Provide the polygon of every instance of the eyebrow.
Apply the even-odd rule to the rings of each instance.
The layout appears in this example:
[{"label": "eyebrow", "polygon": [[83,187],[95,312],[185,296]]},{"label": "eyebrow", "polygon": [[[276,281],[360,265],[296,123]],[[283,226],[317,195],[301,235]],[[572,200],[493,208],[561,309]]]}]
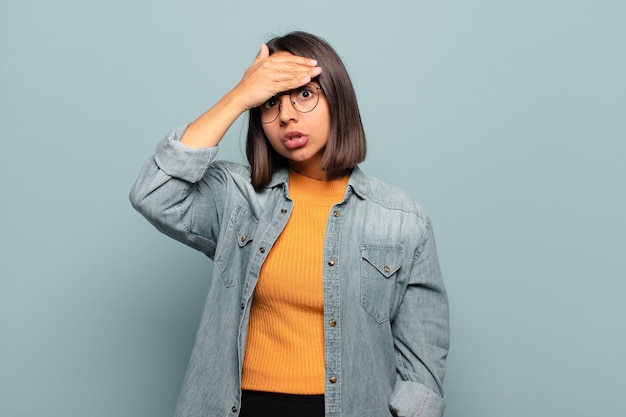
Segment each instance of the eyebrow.
[{"label": "eyebrow", "polygon": [[308,86],[313,86],[317,88],[322,89],[321,85],[318,84],[312,81],[302,86],[289,90],[284,91],[277,94],[271,97],[272,98],[276,98],[283,95],[291,94],[291,92],[304,88]]}]

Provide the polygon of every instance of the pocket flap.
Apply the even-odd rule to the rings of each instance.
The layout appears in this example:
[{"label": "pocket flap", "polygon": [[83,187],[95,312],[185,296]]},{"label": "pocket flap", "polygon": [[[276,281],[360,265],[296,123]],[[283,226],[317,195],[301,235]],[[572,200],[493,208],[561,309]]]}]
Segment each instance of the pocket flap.
[{"label": "pocket flap", "polygon": [[401,260],[402,248],[397,245],[360,245],[361,257],[374,267],[386,278],[388,278],[398,271],[401,266]]},{"label": "pocket flap", "polygon": [[256,230],[257,222],[255,218],[246,210],[236,206],[231,218],[232,223],[233,221],[236,238],[239,247],[243,247],[253,240],[253,236]]}]

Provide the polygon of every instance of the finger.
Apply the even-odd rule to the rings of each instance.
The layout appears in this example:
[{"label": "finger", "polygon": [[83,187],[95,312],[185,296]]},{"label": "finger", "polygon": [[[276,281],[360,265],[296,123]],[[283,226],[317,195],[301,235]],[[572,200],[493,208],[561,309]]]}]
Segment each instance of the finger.
[{"label": "finger", "polygon": [[311,77],[312,78],[319,76],[322,72],[323,70],[321,67],[317,66],[313,68],[312,68],[309,74]]},{"label": "finger", "polygon": [[294,65],[289,65],[281,68],[277,68],[272,72],[271,77],[276,81],[284,81],[288,80],[297,82],[306,78],[308,79],[303,83],[305,84],[310,81],[310,79],[314,78],[321,74],[323,68],[319,67],[314,67]]},{"label": "finger", "polygon": [[297,56],[287,52],[279,52],[271,55],[269,58],[272,61],[276,63],[286,63],[306,66],[313,67],[317,66],[317,60],[310,58],[299,56]]},{"label": "finger", "polygon": [[316,69],[304,72],[301,71],[297,72],[274,74],[271,77],[273,84],[271,88],[271,95],[275,95],[279,93],[303,86],[307,84],[321,73],[321,68],[316,67]]},{"label": "finger", "polygon": [[319,75],[322,71],[322,67],[315,67],[303,72],[301,71],[294,75],[293,79],[294,85],[290,88],[296,88],[308,84],[311,80]]}]

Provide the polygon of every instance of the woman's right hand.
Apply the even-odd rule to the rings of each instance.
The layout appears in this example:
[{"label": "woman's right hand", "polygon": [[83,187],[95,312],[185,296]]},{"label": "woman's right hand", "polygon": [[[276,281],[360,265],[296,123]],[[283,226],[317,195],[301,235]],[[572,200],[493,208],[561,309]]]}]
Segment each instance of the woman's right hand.
[{"label": "woman's right hand", "polygon": [[259,52],[252,65],[246,70],[242,79],[231,92],[240,101],[244,111],[259,106],[272,97],[281,92],[289,90],[305,85],[322,72],[322,68],[318,67],[315,59],[296,56],[288,52],[280,51],[270,55],[267,45],[262,44]]},{"label": "woman's right hand", "polygon": [[276,52],[270,56],[268,46],[263,44],[260,51],[251,66],[246,70],[242,79],[236,86],[212,107],[189,125],[180,141],[189,148],[200,148],[217,146],[233,122],[244,112],[258,106],[279,93],[305,85],[313,78],[319,75],[322,71],[314,59],[296,56],[286,52]]}]

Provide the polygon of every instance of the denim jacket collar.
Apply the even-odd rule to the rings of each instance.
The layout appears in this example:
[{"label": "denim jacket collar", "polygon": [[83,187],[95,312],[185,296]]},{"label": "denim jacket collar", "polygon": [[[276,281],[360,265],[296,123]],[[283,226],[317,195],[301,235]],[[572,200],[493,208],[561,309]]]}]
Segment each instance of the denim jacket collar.
[{"label": "denim jacket collar", "polygon": [[[361,199],[364,199],[367,194],[368,186],[368,178],[357,165],[352,171],[348,183],[348,189],[350,190]],[[265,188],[274,188],[282,185],[286,191],[287,190],[289,171],[287,167],[280,167],[273,175],[271,180]],[[348,190],[345,197],[348,198]]]}]

